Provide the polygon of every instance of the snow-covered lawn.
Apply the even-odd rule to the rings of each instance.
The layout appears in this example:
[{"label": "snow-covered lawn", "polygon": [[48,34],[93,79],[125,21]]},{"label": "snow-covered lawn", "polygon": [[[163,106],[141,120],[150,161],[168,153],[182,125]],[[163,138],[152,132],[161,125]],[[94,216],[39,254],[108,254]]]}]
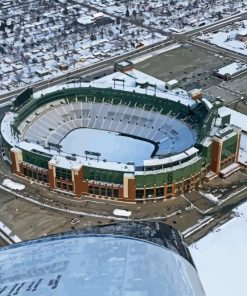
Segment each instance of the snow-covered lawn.
[{"label": "snow-covered lawn", "polygon": [[202,192],[204,191],[199,191],[199,193],[207,199],[211,201],[216,204],[219,202],[218,197],[220,196],[215,196],[214,194],[210,193]]},{"label": "snow-covered lawn", "polygon": [[246,42],[244,42],[244,38],[238,36],[244,36],[247,26],[247,20],[244,20],[240,22],[239,21],[234,23],[230,25],[228,25],[218,31],[214,32],[209,32],[198,37],[199,40],[206,42],[231,51],[245,55],[247,55],[247,51]]},{"label": "snow-covered lawn", "polygon": [[5,179],[2,183],[3,186],[4,184],[4,186],[14,190],[21,190],[25,189],[25,185],[19,183],[13,182],[13,181],[9,179]]},{"label": "snow-covered lawn", "polygon": [[190,250],[193,258],[196,265],[207,296],[217,296],[221,295],[228,296],[240,296],[247,295],[246,276],[247,258],[246,254],[247,246],[247,202],[235,209],[236,217],[207,235],[196,243],[190,246]]},{"label": "snow-covered lawn", "polygon": [[220,32],[213,34],[214,33],[210,33],[206,35],[198,37],[198,39],[205,41],[211,44],[214,44],[222,48],[239,53],[246,55],[247,55],[247,49],[245,43],[238,40],[236,40],[236,36],[238,32],[239,31],[233,31],[229,32]]}]

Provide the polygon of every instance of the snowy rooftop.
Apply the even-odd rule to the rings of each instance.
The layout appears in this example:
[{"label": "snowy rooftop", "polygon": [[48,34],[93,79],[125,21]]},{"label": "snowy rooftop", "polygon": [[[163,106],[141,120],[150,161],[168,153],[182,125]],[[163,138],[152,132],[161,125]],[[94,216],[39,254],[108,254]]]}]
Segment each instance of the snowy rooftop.
[{"label": "snowy rooftop", "polygon": [[177,162],[175,161],[180,161],[185,158],[189,156],[194,155],[200,151],[197,148],[193,147],[187,150],[182,153],[180,153],[176,155],[160,159],[154,159],[144,160],[144,165],[145,167],[159,165],[164,165],[170,163]]},{"label": "snowy rooftop", "polygon": [[241,30],[238,32],[238,35],[242,36],[246,36],[247,34],[247,29],[246,28]]},{"label": "snowy rooftop", "polygon": [[217,73],[220,75],[224,76],[224,75],[228,74],[232,76],[235,74],[236,74],[242,71],[247,69],[247,64],[234,62],[226,66],[219,69],[218,69]]},{"label": "snowy rooftop", "polygon": [[245,115],[241,113],[227,107],[223,107],[219,108],[219,112],[218,110],[220,116],[231,115],[230,123],[240,128],[244,131],[247,132],[247,115]]},{"label": "snowy rooftop", "polygon": [[169,84],[171,86],[175,85],[179,82],[177,80],[173,79],[167,82],[167,84]]},{"label": "snowy rooftop", "polygon": [[[66,88],[83,87],[87,87],[110,88],[114,89],[127,91],[131,92],[135,91],[137,93],[145,94],[153,96],[155,95],[158,97],[181,103],[187,106],[191,106],[197,104],[189,97],[187,92],[181,89],[177,89],[173,91],[167,91],[165,88],[165,82],[155,78],[136,70],[131,70],[125,74],[120,72],[116,72],[89,83],[74,83],[66,84],[55,86],[36,92],[33,97],[38,98],[42,95]],[[151,84],[156,85],[156,90],[155,87],[141,88],[136,85],[137,80],[141,80],[147,82]],[[118,81],[115,79],[123,80],[125,81]]]},{"label": "snowy rooftop", "polygon": [[66,159],[65,155],[61,154],[62,155],[55,155],[51,161],[50,160],[49,164],[53,164],[54,166],[61,167],[68,169],[78,169],[82,166],[86,166],[91,167],[103,169],[113,170],[127,172],[134,172],[134,169],[135,170],[133,165],[121,164],[120,164],[116,162],[111,162],[109,161],[105,162],[101,160],[98,161],[94,160],[88,160],[84,157],[77,156],[75,161]]}]

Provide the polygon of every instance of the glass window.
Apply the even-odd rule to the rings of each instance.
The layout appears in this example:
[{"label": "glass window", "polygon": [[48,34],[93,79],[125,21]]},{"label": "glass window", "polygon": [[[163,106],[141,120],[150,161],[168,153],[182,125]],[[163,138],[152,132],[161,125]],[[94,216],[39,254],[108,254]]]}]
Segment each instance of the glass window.
[{"label": "glass window", "polygon": [[94,187],[90,185],[88,189],[88,191],[90,194],[94,194]]},{"label": "glass window", "polygon": [[118,198],[118,189],[113,189],[113,196],[117,198]]},{"label": "glass window", "polygon": [[112,197],[112,189],[111,188],[107,188],[107,196]]},{"label": "glass window", "polygon": [[136,190],[136,198],[138,199],[139,197],[139,199],[143,198],[144,194],[144,190]]},{"label": "glass window", "polygon": [[164,187],[159,187],[161,188],[156,188],[156,197],[160,197],[164,196]]},{"label": "glass window", "polygon": [[106,189],[103,187],[101,187],[101,194],[102,196],[106,196]]}]

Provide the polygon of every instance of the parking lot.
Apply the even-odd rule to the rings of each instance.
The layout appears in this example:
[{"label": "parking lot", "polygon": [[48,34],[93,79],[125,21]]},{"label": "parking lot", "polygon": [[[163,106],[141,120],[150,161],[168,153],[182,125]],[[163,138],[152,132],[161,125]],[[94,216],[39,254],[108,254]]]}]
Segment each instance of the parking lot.
[{"label": "parking lot", "polygon": [[216,85],[222,82],[220,79],[213,77],[213,72],[214,70],[230,63],[231,61],[202,49],[187,44],[176,49],[159,55],[144,61],[136,65],[137,69],[162,80],[167,81],[173,79],[177,79],[181,88],[188,90],[188,91],[195,88],[200,88],[204,90],[214,85]]}]

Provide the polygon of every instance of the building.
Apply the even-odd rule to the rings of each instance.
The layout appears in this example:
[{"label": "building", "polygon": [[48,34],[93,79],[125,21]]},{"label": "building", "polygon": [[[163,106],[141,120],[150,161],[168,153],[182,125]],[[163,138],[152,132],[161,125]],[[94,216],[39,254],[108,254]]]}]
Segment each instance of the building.
[{"label": "building", "polygon": [[114,71],[117,72],[121,72],[125,73],[124,72],[132,70],[134,66],[133,63],[127,60],[120,62],[116,62],[114,65]]},{"label": "building", "polygon": [[[145,87],[137,84],[140,78],[117,72],[91,83],[70,84],[54,87],[37,93],[27,92],[32,98],[22,100],[25,104],[12,103],[15,107],[14,112],[8,113],[2,121],[1,130],[5,159],[10,162],[13,173],[35,180],[48,186],[53,190],[64,191],[78,197],[86,195],[129,202],[141,202],[149,200],[167,199],[187,191],[193,190],[201,187],[207,175],[216,176],[224,169],[238,162],[238,155],[241,130],[229,124],[230,116],[220,116],[219,112],[220,102],[213,104],[204,99],[197,101],[192,100],[182,92],[165,91],[165,84],[150,80],[154,87],[149,84]],[[83,127],[104,130],[122,134],[145,141],[151,142],[155,147],[149,159],[144,159],[140,164],[133,162],[118,162],[100,158],[100,150],[98,155],[88,152],[82,155],[64,153],[61,149],[60,141],[69,133],[74,130]],[[138,72],[132,71],[132,75],[138,76]],[[107,79],[113,84],[107,85]]]},{"label": "building", "polygon": [[192,100],[198,100],[202,99],[203,96],[202,91],[201,89],[194,89],[190,91],[189,90],[189,94]]},{"label": "building", "polygon": [[247,41],[247,29],[244,29],[238,32],[236,37],[237,39],[238,40],[243,42]]},{"label": "building", "polygon": [[226,81],[231,79],[237,75],[247,70],[247,65],[244,63],[236,62],[234,62],[230,64],[219,69],[215,71],[214,70],[214,75],[217,77]]},{"label": "building", "polygon": [[24,242],[0,249],[1,280],[0,285],[0,290],[3,295],[44,295],[90,295],[94,296],[109,295],[152,295],[193,296],[205,296],[205,294],[189,251],[177,230],[163,223],[148,223],[125,222],[114,224],[92,227]]},{"label": "building", "polygon": [[171,90],[178,88],[179,84],[179,82],[175,79],[171,80],[166,83],[166,89]]}]

